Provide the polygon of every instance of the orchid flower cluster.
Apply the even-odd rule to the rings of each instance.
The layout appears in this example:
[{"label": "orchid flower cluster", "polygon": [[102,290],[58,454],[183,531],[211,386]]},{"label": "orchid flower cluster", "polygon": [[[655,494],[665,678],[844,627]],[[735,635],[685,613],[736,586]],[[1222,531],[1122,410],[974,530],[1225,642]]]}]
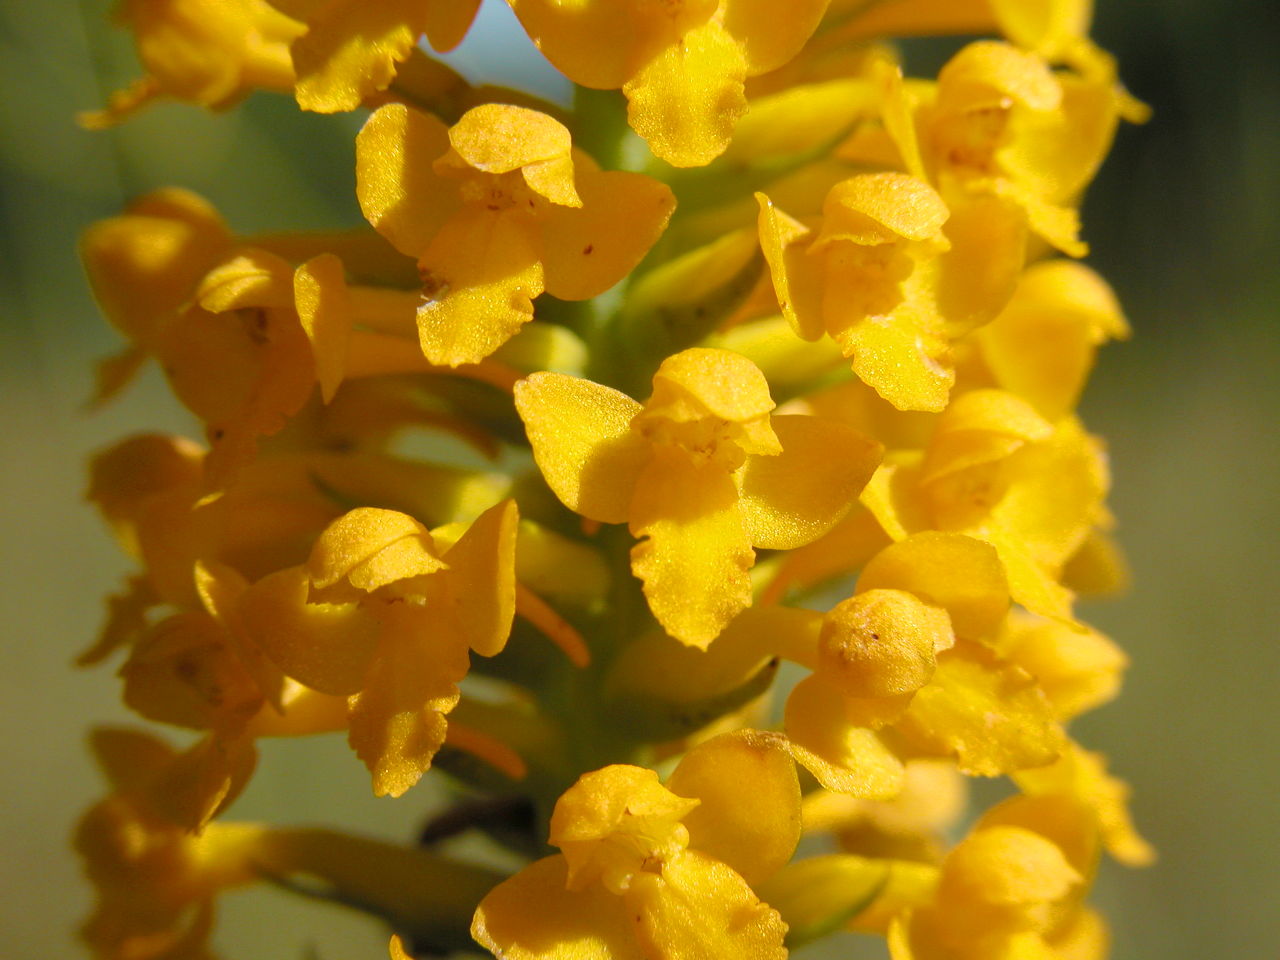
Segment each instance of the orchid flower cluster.
[{"label": "orchid flower cluster", "polygon": [[[480,0],[121,0],[145,74],[82,122],[107,127],[163,97],[224,111],[257,90],[289,94],[306,112],[366,114],[353,148],[358,200],[367,222],[344,232],[239,235],[205,199],[178,187],[152,191],[85,232],[81,253],[98,303],[129,345],[98,368],[97,401],[107,402],[153,359],[203,436],[133,435],[93,458],[89,496],[138,567],[109,602],[106,624],[81,664],[118,660],[124,703],[145,719],[195,732],[181,747],[139,730],[98,729],[91,742],[111,788],[75,831],[98,904],[81,931],[94,956],[111,960],[209,959],[219,894],[261,881],[359,906],[388,922],[392,958],[483,949],[508,960],[768,960],[845,930],[883,937],[892,960],[1096,960],[1107,955],[1107,925],[1086,899],[1102,853],[1133,866],[1153,856],[1126,814],[1127,787],[1070,735],[1071,720],[1115,696],[1127,658],[1076,615],[1075,597],[1116,590],[1126,576],[1108,512],[1106,450],[1074,413],[1098,346],[1129,331],[1108,284],[1084,264],[1077,205],[1121,121],[1144,117],[1088,34],[1087,0],[507,0],[532,43],[575,87],[571,105],[467,81],[432,55],[463,42]],[[253,775],[260,738],[344,734],[377,795],[403,799],[433,767],[453,802],[404,847],[332,829],[235,821],[228,810]],[[905,75],[894,38],[966,34],[934,79]],[[444,841],[481,832],[524,867],[504,871]],[[967,779],[1006,777],[1007,799],[970,813]]]}]

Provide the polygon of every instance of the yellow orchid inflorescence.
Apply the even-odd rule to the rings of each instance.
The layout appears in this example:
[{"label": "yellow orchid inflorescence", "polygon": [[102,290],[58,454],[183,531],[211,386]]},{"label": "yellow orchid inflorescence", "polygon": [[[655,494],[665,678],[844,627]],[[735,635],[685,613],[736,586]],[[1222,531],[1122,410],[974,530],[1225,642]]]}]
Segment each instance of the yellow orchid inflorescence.
[{"label": "yellow orchid inflorescence", "polygon": [[[1120,122],[1144,119],[1109,57],[1087,39],[1090,3],[1070,0],[507,0],[531,42],[574,86],[569,104],[466,80],[432,55],[465,41],[480,0],[122,0],[117,19],[134,34],[144,76],[81,122],[108,127],[162,97],[222,110],[259,91],[290,93],[311,113],[365,112],[351,151],[362,222],[340,232],[239,234],[199,195],[159,188],[85,231],[81,251],[93,293],[128,345],[99,366],[95,402],[116,397],[150,358],[203,429],[200,439],[139,433],[94,457],[88,494],[137,568],[109,601],[106,623],[80,664],[118,660],[124,703],[145,719],[195,732],[184,747],[119,727],[94,731],[92,746],[111,789],[75,829],[98,903],[81,936],[103,960],[208,959],[220,892],[264,880],[361,907],[387,921],[394,959],[482,949],[507,960],[767,960],[847,931],[878,935],[893,960],[1101,960],[1108,928],[1086,899],[1102,853],[1136,867],[1154,856],[1127,816],[1127,787],[1072,737],[1071,721],[1117,694],[1126,655],[1076,614],[1076,597],[1120,589],[1126,569],[1109,529],[1107,452],[1074,412],[1098,346],[1129,331],[1108,284],[1084,264],[1078,205]],[[259,739],[343,733],[377,796],[404,797],[432,768],[451,804],[405,846],[326,829],[234,821],[227,812],[253,775]],[[953,35],[954,53],[933,79],[909,76],[894,38]],[[1007,799],[967,816],[969,777],[1008,778]],[[442,841],[479,833],[507,851],[504,870]]]}]

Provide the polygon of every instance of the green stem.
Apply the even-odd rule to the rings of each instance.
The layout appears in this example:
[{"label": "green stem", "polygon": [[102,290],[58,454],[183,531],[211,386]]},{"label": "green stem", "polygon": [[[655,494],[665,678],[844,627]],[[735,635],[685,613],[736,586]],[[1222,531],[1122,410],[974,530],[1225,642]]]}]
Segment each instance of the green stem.
[{"label": "green stem", "polygon": [[470,923],[477,904],[505,876],[482,867],[452,860],[415,847],[407,847],[324,829],[270,829],[258,838],[252,857],[256,869],[265,877],[294,892],[338,902],[380,916],[399,932],[431,948],[460,950],[471,948]]},{"label": "green stem", "polygon": [[575,86],[572,114],[569,122],[574,144],[588,153],[605,169],[617,169],[624,166],[624,149],[629,133],[625,99],[619,90],[597,90],[581,86]]}]

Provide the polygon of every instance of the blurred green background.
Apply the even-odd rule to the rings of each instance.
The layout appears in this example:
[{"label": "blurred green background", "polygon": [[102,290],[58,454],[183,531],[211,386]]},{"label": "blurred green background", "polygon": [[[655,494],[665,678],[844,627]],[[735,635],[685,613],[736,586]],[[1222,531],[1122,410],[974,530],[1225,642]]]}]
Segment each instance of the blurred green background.
[{"label": "blurred green background", "polygon": [[[1124,80],[1156,110],[1151,124],[1123,131],[1084,208],[1091,262],[1116,286],[1136,331],[1134,341],[1106,348],[1083,408],[1086,423],[1110,442],[1116,484],[1112,501],[1136,576],[1130,595],[1082,611],[1125,646],[1134,659],[1123,698],[1080,723],[1080,736],[1134,784],[1138,824],[1162,851],[1159,865],[1141,872],[1105,868],[1096,899],[1114,923],[1116,960],[1274,959],[1280,939],[1280,797],[1276,541],[1280,485],[1280,340],[1277,336],[1280,113],[1277,19],[1257,0],[1100,0],[1094,37],[1120,58]],[[6,636],[0,648],[0,695],[5,721],[0,753],[7,781],[0,820],[1,948],[7,957],[80,955],[73,928],[89,907],[89,892],[66,840],[72,823],[101,789],[83,746],[90,723],[128,721],[108,673],[72,671],[68,661],[95,635],[104,596],[128,567],[81,498],[86,454],[131,431],[190,428],[153,373],[106,411],[85,415],[92,361],[119,346],[89,298],[75,254],[76,233],[88,221],[116,213],[127,197],[161,184],[183,184],[211,197],[238,231],[357,223],[351,155],[355,119],[303,116],[283,97],[257,96],[233,113],[214,117],[180,105],[161,105],[112,133],[83,133],[71,120],[137,71],[128,38],[106,27],[107,0],[0,0],[0,334],[4,421],[0,436],[0,536],[5,560],[0,597]],[[236,816],[347,824],[396,839],[408,838],[431,806],[431,797],[377,802],[339,737],[266,746],[260,771]],[[215,942],[229,960],[385,958],[385,934],[362,918],[269,891],[225,896]],[[456,59],[473,77],[512,80],[533,63],[502,4],[486,0],[483,29],[467,41]]]}]

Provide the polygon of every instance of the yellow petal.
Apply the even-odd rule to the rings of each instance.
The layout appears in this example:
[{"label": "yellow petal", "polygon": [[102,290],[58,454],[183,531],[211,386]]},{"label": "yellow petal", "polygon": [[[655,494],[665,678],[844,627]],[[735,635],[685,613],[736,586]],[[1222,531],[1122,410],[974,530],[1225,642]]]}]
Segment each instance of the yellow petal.
[{"label": "yellow petal", "polygon": [[[645,419],[660,417],[679,422],[697,420],[709,415],[732,423],[747,425],[766,417],[775,405],[769,393],[769,385],[762,372],[746,358],[730,351],[706,348],[691,348],[667,357],[654,375],[652,395],[645,405]],[[776,453],[781,449],[775,441],[762,450],[747,452]]]},{"label": "yellow petal", "polygon": [[992,635],[1003,620],[1009,606],[1009,590],[1004,571],[996,552],[990,545],[970,537],[948,533],[925,531],[885,548],[867,563],[858,581],[857,593],[884,588],[907,591],[928,603],[947,610],[956,633],[963,638],[976,639]]},{"label": "yellow petal", "polygon": [[847,696],[862,698],[886,698],[912,693],[927,683],[933,675],[937,653],[952,646],[954,642],[950,619],[943,609],[923,602],[912,594],[899,590],[877,589],[863,592],[838,604],[825,615],[819,647],[819,670],[826,681],[840,688]]},{"label": "yellow petal", "polygon": [[1110,936],[1105,919],[1097,911],[1084,907],[1078,910],[1062,930],[1056,931],[1051,944],[1057,960],[1105,960],[1110,951]]},{"label": "yellow petal", "polygon": [[649,444],[631,430],[631,422],[643,407],[623,393],[580,378],[545,372],[533,374],[515,386],[515,406],[524,423],[535,459],[549,486],[566,506],[588,518],[605,523],[619,523],[627,521],[635,483],[649,455]]},{"label": "yellow petal", "polygon": [[246,737],[301,736],[342,731],[348,727],[348,697],[321,693],[292,680],[287,680],[280,698],[283,706],[279,710],[273,705],[264,706],[247,724],[244,733]]},{"label": "yellow petal", "polygon": [[939,899],[952,899],[947,909],[963,908],[966,903],[1013,905],[1049,902],[1063,898],[1072,887],[1084,879],[1072,868],[1056,845],[1031,831],[1013,826],[993,826],[975,831],[953,850],[945,862],[939,890]]},{"label": "yellow petal", "polygon": [[1027,399],[1044,416],[1053,421],[1072,411],[1092,365],[1097,345],[1107,339],[1128,337],[1128,326],[1112,291],[1102,278],[1084,265],[1064,260],[1051,260],[1028,267],[1006,309],[977,334],[985,362],[1001,387]]},{"label": "yellow petal", "polygon": [[728,146],[735,122],[747,109],[743,86],[748,72],[744,51],[718,22],[710,21],[685,33],[678,42],[666,47],[625,83],[623,90],[628,99],[628,115],[632,128],[647,142],[655,155],[678,167],[702,166],[717,157]]},{"label": "yellow petal", "polygon": [[1062,583],[1068,590],[1088,596],[1112,596],[1123,592],[1130,587],[1132,580],[1130,569],[1123,550],[1111,535],[1096,529],[1090,532],[1081,546],[1067,561],[1062,570]]},{"label": "yellow petal", "polygon": [[96,763],[114,792],[123,793],[136,790],[163,770],[176,756],[175,751],[162,740],[142,731],[121,727],[95,727],[89,732],[89,744]]},{"label": "yellow petal", "polygon": [[1080,546],[1096,523],[1103,518],[1103,502],[1109,483],[1108,467],[1100,441],[1084,432],[1078,421],[1066,420],[1058,424],[1053,435],[1042,442],[1027,445],[1008,460],[1007,467],[1011,479],[1005,495],[992,509],[989,524],[992,531],[1000,530],[1019,543],[1035,561],[1054,574]]},{"label": "yellow petal", "polygon": [[1001,32],[1019,46],[1049,55],[1070,41],[1087,35],[1091,18],[1092,4],[1083,0],[1057,0],[1032,4],[1009,0],[986,0],[998,21]]},{"label": "yellow petal", "polygon": [[[161,77],[169,91],[180,98],[194,100],[217,109],[256,87],[285,90],[292,86],[293,78],[287,47],[302,31],[302,26],[263,0],[185,0],[177,4],[126,3],[121,6],[134,21],[140,56],[150,73]],[[225,89],[229,82],[235,83],[235,89]]]},{"label": "yellow petal", "polygon": [[454,366],[482,361],[508,340],[533,316],[532,299],[543,291],[543,273],[539,258],[537,230],[521,213],[466,208],[444,224],[423,253],[420,264],[426,301],[418,310],[418,327],[423,353],[432,364]]},{"label": "yellow petal", "polygon": [[1068,794],[1029,795],[1025,793],[1009,797],[985,811],[973,828],[977,831],[996,826],[1017,827],[1041,836],[1057,846],[1070,865],[1084,877],[1091,879],[1098,869],[1099,833],[1098,825],[1090,810],[1078,799]]},{"label": "yellow petal", "polygon": [[1074,208],[1049,202],[1021,183],[1005,178],[997,178],[973,183],[974,189],[985,189],[999,197],[1020,206],[1026,214],[1028,225],[1032,231],[1063,253],[1076,258],[1088,255],[1089,246],[1078,238],[1081,227],[1078,211]]},{"label": "yellow petal", "polygon": [[241,597],[235,612],[247,636],[286,674],[321,692],[338,695],[350,694],[360,689],[376,651],[378,622],[355,604],[308,603],[309,579],[305,568],[295,567],[277,572],[251,586]]},{"label": "yellow petal", "polygon": [[173,315],[188,301],[201,278],[229,248],[233,239],[226,225],[212,205],[198,195],[178,188],[168,188],[145,195],[128,206],[122,215],[93,223],[81,236],[79,250],[94,296],[110,322],[134,343],[148,344],[159,322]]},{"label": "yellow petal", "polygon": [[872,730],[852,724],[847,718],[844,695],[815,674],[801,681],[788,697],[785,710],[785,726],[796,760],[806,767],[825,788],[865,799],[889,799],[901,791],[905,782],[903,765]]},{"label": "yellow petal", "polygon": [[433,237],[460,205],[456,185],[435,175],[433,163],[450,149],[447,127],[435,116],[411,110],[400,104],[391,104],[374,111],[356,137],[356,165],[357,197],[366,219],[402,253],[417,258],[426,251]]},{"label": "yellow petal", "polygon": [[771,417],[771,425],[783,447],[777,456],[748,456],[741,478],[741,510],[752,546],[768,549],[792,549],[811,542],[826,533],[855,502],[881,460],[882,448],[875,440],[835,420],[807,416],[787,415]]},{"label": "yellow petal", "polygon": [[377,657],[359,693],[350,700],[349,744],[372,773],[374,794],[378,796],[400,796],[420,779],[446,738],[445,715],[458,702],[458,683],[469,669],[465,645],[443,630],[430,608],[402,602],[385,608]]},{"label": "yellow petal", "polygon": [[939,755],[956,755],[960,770],[974,775],[993,776],[1051,763],[1062,750],[1065,742],[1062,730],[1054,720],[1048,702],[1031,677],[1020,668],[999,661],[985,649],[963,641],[939,657],[933,680],[918,692],[895,728],[915,743]]},{"label": "yellow petal", "polygon": [[183,828],[190,833],[200,833],[217,814],[233,802],[247,784],[256,766],[257,757],[253,742],[244,738],[227,739],[216,735],[209,735],[179,755],[153,780],[147,784],[148,799],[162,818]]},{"label": "yellow petal", "polygon": [[1021,51],[1009,44],[996,41],[979,41],[965,46],[940,70],[938,78],[940,103],[948,110],[962,111],[1002,104],[1007,98],[1034,111],[1050,111],[1060,106],[1062,98],[1061,88],[1048,64],[1036,54]]},{"label": "yellow petal", "polygon": [[967,392],[955,399],[939,417],[924,462],[921,483],[929,484],[969,468],[1002,460],[1029,443],[1046,439],[1054,432],[1052,425],[1039,416],[1031,406],[1014,395],[1003,391],[981,389]]},{"label": "yellow petal", "polygon": [[[370,95],[386,89],[395,77],[397,66],[409,56],[425,28],[428,6],[417,0],[393,0],[377,4],[364,3],[359,0],[336,0],[321,6],[308,17],[308,32],[293,43],[291,51],[297,77],[296,94],[298,103],[303,109],[325,113],[354,110]],[[457,4],[436,4],[447,8]]]},{"label": "yellow petal", "polygon": [[[878,394],[899,410],[940,411],[945,408],[955,377],[946,345],[932,330],[936,318],[916,305],[903,302],[887,316],[868,318],[834,335],[847,356],[853,357],[853,370],[861,380],[874,388]],[[829,301],[833,290],[829,285],[827,295]]]},{"label": "yellow petal", "polygon": [[934,294],[949,337],[960,337],[990,321],[1009,301],[1019,280],[1026,258],[1027,240],[1027,217],[1020,207],[1006,199],[988,194],[959,196],[950,203],[951,215],[943,229],[951,249],[928,264],[934,271]]},{"label": "yellow petal", "polygon": [[126,579],[123,587],[106,598],[107,614],[93,645],[78,655],[74,664],[79,667],[90,666],[101,662],[117,650],[131,644],[146,628],[150,612],[160,602],[145,576],[133,576]]},{"label": "yellow petal", "polygon": [[1042,564],[1037,562],[1017,534],[998,529],[987,532],[985,539],[996,549],[1008,579],[1009,591],[1012,599],[1033,613],[1071,624],[1075,623],[1072,610],[1074,595],[1059,583],[1053,574]]},{"label": "yellow petal", "polygon": [[[660,783],[657,773],[650,769],[627,764],[613,764],[584,774],[557,801],[551,820],[549,842],[554,845],[585,850],[584,844],[594,843],[620,834],[638,837],[654,827],[669,829],[698,805],[699,801],[677,796]],[[574,857],[570,855],[571,873],[576,872],[573,866]]]},{"label": "yellow petal", "polygon": [[637,70],[656,56],[664,46],[676,42],[681,33],[715,13],[716,0],[690,0],[678,7],[629,4],[624,6],[608,1],[591,0],[569,4],[554,0],[510,0],[511,6],[532,40],[553,65],[576,83],[596,89],[615,89],[621,87]]},{"label": "yellow petal", "polygon": [[746,57],[748,74],[753,76],[777,69],[796,56],[817,27],[829,4],[829,0],[796,0],[788,5],[785,16],[779,17],[776,6],[769,0],[731,0],[722,4],[724,29],[741,43]]},{"label": "yellow petal", "polygon": [[908,173],[922,180],[926,177],[914,116],[916,107],[914,99],[907,91],[901,66],[884,60],[876,62],[874,74],[880,95],[881,118],[886,132],[892,140]]},{"label": "yellow petal", "polygon": [[260,644],[247,630],[240,614],[240,601],[249,585],[245,577],[232,567],[215,561],[196,560],[193,578],[201,606],[225,628],[240,663],[253,679],[259,692],[267,698],[272,714],[283,708],[282,698],[289,684],[280,668],[268,657]]},{"label": "yellow petal", "polygon": [[[448,132],[449,142],[458,159],[470,167],[488,174],[500,174],[521,170],[527,185],[537,193],[556,204],[578,208],[582,202],[575,189],[571,138],[568,128],[548,115],[532,109],[504,104],[491,103],[469,109]],[[450,156],[440,161],[453,167],[456,161]]]},{"label": "yellow petal", "polygon": [[[921,34],[956,34],[979,35],[993,32],[997,25],[988,0],[896,0],[857,8],[856,15],[841,30],[851,38],[894,36],[915,36]],[[854,5],[846,2],[842,5],[847,8]],[[840,0],[836,0],[836,10],[840,5]]]},{"label": "yellow petal", "polygon": [[932,240],[938,237],[949,216],[947,207],[935,190],[925,182],[909,175],[896,172],[883,172],[859,175],[840,182],[831,188],[823,204],[823,226],[819,241],[846,240],[863,245],[874,245],[898,238],[920,241]]},{"label": "yellow petal", "polygon": [[699,465],[682,449],[664,446],[655,448],[653,457],[637,480],[629,519],[632,534],[642,539],[632,550],[632,570],[643,582],[651,610],[667,632],[685,643],[705,648],[737,614],[751,604],[750,568],[755,560],[737,503],[738,495],[732,477],[715,464]]},{"label": "yellow petal", "polygon": [[119,672],[124,682],[123,698],[127,706],[149,719],[197,729],[216,730],[224,734],[238,732],[263,703],[263,694],[239,660],[227,630],[205,611],[183,611],[160,622],[139,639]]},{"label": "yellow petal", "polygon": [[1075,799],[1090,809],[1095,816],[1108,852],[1120,862],[1131,867],[1146,866],[1155,861],[1156,851],[1136,830],[1128,808],[1129,786],[1123,781],[1109,774],[1103,756],[1083,749],[1078,744],[1072,743],[1057,762],[1048,766],[1019,772],[1014,780],[1026,794],[1033,796],[1065,795]]},{"label": "yellow petal", "polygon": [[124,528],[124,523],[135,523],[149,498],[153,495],[184,487],[194,491],[200,482],[203,452],[197,444],[182,437],[160,434],[141,434],[126,439],[94,455],[90,462],[90,482],[86,498],[95,503],[109,522],[118,527],[117,533],[130,553],[137,553],[137,544]]},{"label": "yellow petal", "polygon": [[760,209],[758,224],[761,247],[768,264],[779,307],[798,335],[807,340],[817,340],[825,331],[822,309],[822,263],[806,254],[814,236],[809,229],[774,205],[764,193],[755,194]]},{"label": "yellow petal", "polygon": [[768,878],[790,859],[801,832],[800,789],[786,739],[779,734],[747,730],[717,736],[689,750],[665,784],[678,795],[701,800],[701,804],[681,820],[689,832],[689,846],[729,866],[752,886]]},{"label": "yellow petal", "polygon": [[423,525],[408,515],[395,511],[369,507],[362,507],[348,512],[328,526],[314,545],[306,567],[316,589],[326,589],[345,579],[358,589],[368,592],[398,580],[430,574],[447,566],[437,553],[429,532]]},{"label": "yellow petal", "polygon": [[310,346],[293,309],[238,309],[215,314],[193,306],[165,327],[156,349],[171,387],[186,406],[203,419],[212,450],[205,462],[206,480],[212,489],[220,489],[254,456],[259,438],[279,432],[308,399],[316,378]]},{"label": "yellow petal", "polygon": [[467,531],[443,556],[449,568],[442,576],[448,603],[448,614],[458,634],[479,654],[491,657],[502,650],[509,635],[516,602],[515,564],[516,532],[520,520],[515,500],[506,500],[484,511],[470,526]]},{"label": "yellow petal", "polygon": [[918,450],[899,454],[877,468],[859,500],[874,517],[889,537],[896,541],[904,539],[916,531],[927,530],[933,526],[928,500],[922,494],[918,482],[922,457]]},{"label": "yellow petal", "polygon": [[268,251],[252,248],[241,251],[234,257],[214,267],[201,281],[196,292],[197,298],[204,309],[214,313],[243,308],[266,307],[287,309],[292,306],[289,290],[290,264],[281,257]]},{"label": "yellow petal", "polygon": [[640,262],[665,229],[676,202],[668,186],[643,174],[620,171],[581,171],[576,181],[581,207],[553,206],[543,214],[540,248],[547,292],[562,300],[584,300],[598,295],[618,283]]},{"label": "yellow petal", "polygon": [[329,403],[345,375],[348,342],[354,318],[342,263],[337,257],[330,254],[322,254],[299,266],[294,274],[294,293],[299,318],[311,344],[324,403]]},{"label": "yellow petal", "polygon": [[564,857],[557,855],[536,861],[490,891],[477,907],[471,930],[475,941],[498,956],[515,960],[644,960],[645,955],[636,941],[633,918],[628,915],[623,902],[596,884],[579,891],[567,890],[567,865]]},{"label": "yellow petal", "polygon": [[1057,621],[1040,621],[1029,618],[1015,620],[1011,619],[1010,628],[1000,642],[1001,653],[1034,676],[1053,706],[1056,716],[1064,721],[1111,700],[1119,691],[1122,674],[1129,661],[1120,648],[1102,634],[1092,629],[1078,630]]},{"label": "yellow petal", "polygon": [[428,41],[433,49],[440,52],[447,52],[461,43],[476,16],[481,0],[450,0],[450,2],[432,4],[427,7],[425,17],[426,22],[425,31]]},{"label": "yellow petal", "polygon": [[640,918],[635,932],[647,955],[672,960],[783,960],[788,955],[782,943],[787,929],[778,914],[757,898],[743,879],[729,867],[696,851],[687,851],[664,863],[661,875],[642,872],[635,877],[624,898],[628,908]]},{"label": "yellow petal", "polygon": [[999,165],[1012,179],[1025,186],[1034,194],[1052,202],[1073,205],[1093,177],[1110,148],[1120,116],[1113,77],[1086,78],[1066,73],[1058,75],[1063,97],[1060,108],[1050,112],[1023,115],[1015,133],[998,153]]},{"label": "yellow petal", "polygon": [[87,405],[89,410],[95,410],[119,396],[135,379],[148,358],[146,351],[133,347],[128,347],[118,352],[99,359],[94,365],[94,386]]}]

